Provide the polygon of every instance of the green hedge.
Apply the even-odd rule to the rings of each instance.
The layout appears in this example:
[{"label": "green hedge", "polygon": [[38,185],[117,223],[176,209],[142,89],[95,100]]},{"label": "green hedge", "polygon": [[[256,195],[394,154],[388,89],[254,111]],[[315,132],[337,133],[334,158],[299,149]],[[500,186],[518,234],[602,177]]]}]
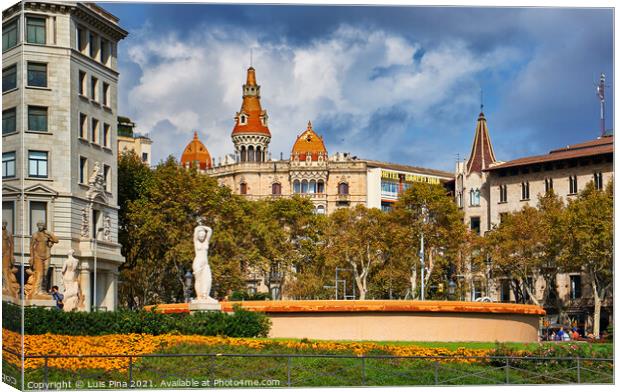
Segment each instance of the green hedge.
[{"label": "green hedge", "polygon": [[[242,337],[256,337],[267,336],[271,325],[269,318],[262,313],[252,312],[235,307],[234,313],[230,314],[221,312],[200,312],[193,314],[164,314],[141,310],[137,311],[121,310],[110,312],[66,312],[38,307],[25,307],[24,334],[43,334],[48,333],[79,336],[92,336],[110,334],[133,333],[140,333],[157,335],[167,333],[173,333],[195,335]],[[16,332],[21,332],[21,310],[19,306],[3,301],[3,327]]]}]

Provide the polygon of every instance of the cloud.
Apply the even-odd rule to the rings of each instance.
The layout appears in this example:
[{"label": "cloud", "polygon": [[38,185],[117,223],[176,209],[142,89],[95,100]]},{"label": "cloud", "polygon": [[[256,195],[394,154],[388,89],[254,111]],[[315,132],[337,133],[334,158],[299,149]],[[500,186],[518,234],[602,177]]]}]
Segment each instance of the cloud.
[{"label": "cloud", "polygon": [[[516,48],[499,46],[483,54],[474,52],[465,41],[453,40],[429,47],[393,32],[344,24],[330,33],[302,43],[289,43],[286,38],[260,39],[249,30],[241,28],[202,27],[188,37],[181,38],[173,32],[159,32],[147,25],[126,43],[129,62],[140,71],[127,91],[126,111],[154,140],[153,150],[155,161],[172,154],[178,157],[196,129],[214,158],[234,151],[230,137],[234,116],[241,106],[241,86],[244,82],[251,47],[264,107],[269,112],[272,137],[270,148],[274,157],[288,156],[296,136],[303,131],[308,120],[312,120],[316,131],[325,136],[329,152],[346,151],[368,158],[415,164],[438,164],[437,151],[450,155],[463,140],[437,138],[437,127],[456,130],[462,122],[465,111],[453,103],[468,103],[471,107],[477,99],[479,73],[510,67],[520,54]],[[404,144],[415,145],[415,148],[403,148]]]}]

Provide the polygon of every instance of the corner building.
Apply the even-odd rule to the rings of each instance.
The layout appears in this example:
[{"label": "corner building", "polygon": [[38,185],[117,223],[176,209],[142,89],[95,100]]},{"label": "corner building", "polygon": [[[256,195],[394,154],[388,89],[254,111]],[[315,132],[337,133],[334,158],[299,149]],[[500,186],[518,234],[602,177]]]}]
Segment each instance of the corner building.
[{"label": "corner building", "polygon": [[62,289],[61,267],[71,247],[80,262],[81,277],[80,282],[85,301],[82,310],[97,308],[113,310],[117,304],[118,267],[124,261],[118,240],[117,159],[117,86],[119,74],[117,70],[117,45],[128,33],[118,25],[118,19],[93,3],[23,1],[3,11],[3,97],[2,104],[3,136],[3,217],[14,236],[16,265],[21,268],[28,268],[30,238],[39,220],[45,222],[48,229],[58,235],[59,243],[54,246],[47,275],[48,286],[57,285]]},{"label": "corner building", "polygon": [[252,199],[289,196],[299,194],[310,198],[314,204],[316,212],[322,214],[331,213],[338,208],[351,207],[361,204],[371,208],[389,209],[401,193],[414,182],[423,182],[439,184],[451,183],[454,175],[444,171],[358,158],[348,153],[336,153],[330,156],[323,139],[309,120],[306,126],[293,141],[288,159],[273,159],[269,150],[271,135],[268,125],[269,117],[260,102],[261,87],[257,84],[256,71],[251,66],[247,71],[247,81],[242,87],[242,106],[235,116],[231,137],[234,148],[234,153],[216,161],[195,134],[182,154],[181,163],[184,167],[195,167],[206,174],[217,178],[220,184],[228,186],[234,192]]}]

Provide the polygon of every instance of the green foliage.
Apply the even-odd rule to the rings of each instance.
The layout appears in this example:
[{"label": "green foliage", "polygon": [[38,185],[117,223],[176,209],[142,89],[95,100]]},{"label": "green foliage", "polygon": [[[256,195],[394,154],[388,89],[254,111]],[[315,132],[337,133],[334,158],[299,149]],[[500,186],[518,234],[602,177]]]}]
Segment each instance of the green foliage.
[{"label": "green foliage", "polygon": [[[66,312],[38,307],[24,307],[24,333],[29,334],[43,334],[48,333],[79,336],[92,336],[110,334],[139,333],[157,335],[168,333],[214,336],[218,335],[234,337],[266,337],[270,329],[271,323],[268,317],[261,313],[235,308],[232,314],[220,312],[198,312],[194,314],[165,314],[142,310],[138,311],[121,310],[112,312]],[[3,327],[16,332],[21,332],[21,310],[19,306],[3,301]]]}]

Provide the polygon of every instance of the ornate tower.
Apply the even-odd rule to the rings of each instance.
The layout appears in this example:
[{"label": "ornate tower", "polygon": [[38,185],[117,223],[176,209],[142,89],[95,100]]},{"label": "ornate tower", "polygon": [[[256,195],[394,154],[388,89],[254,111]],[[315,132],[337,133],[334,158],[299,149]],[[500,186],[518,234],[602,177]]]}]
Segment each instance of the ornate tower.
[{"label": "ornate tower", "polygon": [[195,167],[197,170],[202,171],[212,168],[212,159],[206,146],[199,140],[197,132],[194,132],[194,137],[188,144],[184,150],[181,159],[181,165],[186,168]]},{"label": "ornate tower", "polygon": [[235,148],[236,153],[240,162],[265,162],[268,157],[267,151],[271,136],[267,123],[268,119],[267,111],[261,109],[260,98],[260,87],[256,82],[255,68],[251,67],[247,69],[247,80],[243,87],[243,101],[240,111],[236,113],[235,120],[235,125],[231,135]]}]

